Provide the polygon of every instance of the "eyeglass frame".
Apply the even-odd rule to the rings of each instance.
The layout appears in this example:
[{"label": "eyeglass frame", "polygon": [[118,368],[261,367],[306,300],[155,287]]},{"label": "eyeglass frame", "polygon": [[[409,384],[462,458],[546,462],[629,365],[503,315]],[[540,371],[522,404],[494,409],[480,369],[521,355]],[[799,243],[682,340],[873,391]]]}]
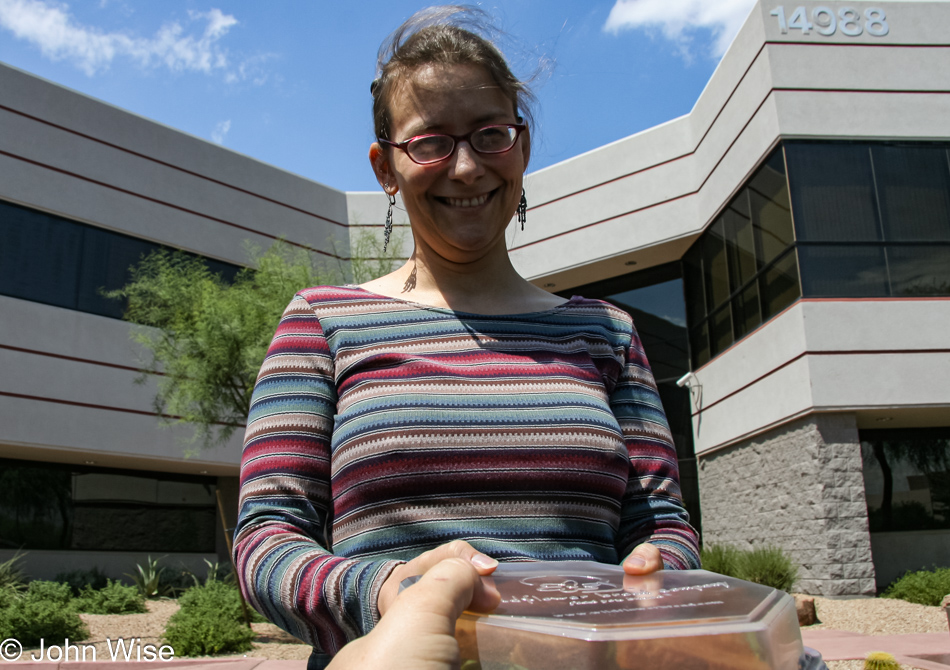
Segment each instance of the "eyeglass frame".
[{"label": "eyeglass frame", "polygon": [[[498,155],[506,153],[512,150],[523,132],[527,130],[527,126],[519,116],[520,123],[506,123],[488,124],[475,129],[463,135],[454,135],[446,133],[431,133],[414,136],[400,142],[395,142],[382,138],[377,138],[378,143],[390,146],[402,150],[415,163],[419,165],[432,165],[448,159],[455,153],[460,141],[467,141],[472,150],[481,155]],[[472,135],[480,131],[492,127],[507,127],[516,129],[516,134],[511,146],[500,151],[480,151],[472,145],[470,139]],[[428,137],[450,137],[454,142],[451,150],[445,157],[430,161],[422,162],[415,160],[408,150],[408,144],[414,141]]]}]

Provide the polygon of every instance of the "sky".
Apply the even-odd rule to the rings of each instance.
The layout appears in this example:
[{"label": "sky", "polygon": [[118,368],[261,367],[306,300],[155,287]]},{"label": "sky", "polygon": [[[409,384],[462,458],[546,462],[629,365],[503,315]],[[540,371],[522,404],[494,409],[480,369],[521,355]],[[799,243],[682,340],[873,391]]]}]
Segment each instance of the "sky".
[{"label": "sky", "polygon": [[[20,69],[179,130],[329,186],[346,191],[379,190],[366,155],[373,139],[369,87],[375,75],[377,47],[400,23],[430,2],[403,0],[275,0],[266,3],[255,0],[0,0],[0,62]],[[538,103],[529,173],[689,113],[755,0],[498,0],[479,3],[505,33],[499,43],[518,76],[532,76]]]}]

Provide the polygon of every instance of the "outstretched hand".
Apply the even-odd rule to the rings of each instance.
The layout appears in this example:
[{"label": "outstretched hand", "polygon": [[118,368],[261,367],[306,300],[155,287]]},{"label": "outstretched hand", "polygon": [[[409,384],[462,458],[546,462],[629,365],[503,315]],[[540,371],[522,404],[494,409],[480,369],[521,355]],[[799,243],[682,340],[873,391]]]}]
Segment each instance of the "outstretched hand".
[{"label": "outstretched hand", "polygon": [[[395,568],[381,588],[377,603],[380,615],[384,615],[395,600],[401,583],[405,579],[412,576],[423,575],[434,566],[448,558],[459,558],[469,563],[480,576],[487,576],[497,568],[498,562],[494,559],[479,552],[466,542],[461,540],[456,540],[421,554],[412,560]],[[471,606],[478,611],[487,611],[494,608],[498,603],[493,596],[486,599],[485,592],[477,589]],[[497,596],[497,592],[492,585],[491,590]]]},{"label": "outstretched hand", "polygon": [[421,670],[448,670],[459,667],[459,647],[454,635],[456,620],[463,611],[470,608],[488,611],[498,605],[500,597],[494,586],[485,582],[469,558],[449,557],[428,568],[420,581],[398,594],[377,626],[366,636],[348,644],[338,653],[327,670],[354,670],[368,668],[383,670],[411,668]]}]

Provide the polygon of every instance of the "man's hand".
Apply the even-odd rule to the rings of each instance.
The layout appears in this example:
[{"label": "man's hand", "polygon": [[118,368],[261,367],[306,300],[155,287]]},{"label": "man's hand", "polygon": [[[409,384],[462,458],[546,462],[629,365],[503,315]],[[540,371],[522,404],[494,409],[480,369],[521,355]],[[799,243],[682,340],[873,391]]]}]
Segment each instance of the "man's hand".
[{"label": "man's hand", "polygon": [[[449,558],[460,558],[470,563],[480,576],[487,576],[497,568],[499,562],[479,552],[466,542],[460,540],[456,540],[424,553],[393,570],[381,589],[377,603],[380,615],[385,615],[391,605],[395,601],[401,582],[408,577],[425,574],[432,567]],[[475,596],[476,600],[472,602],[473,608],[482,611],[494,608],[498,603],[485,601],[480,591],[476,591]]]},{"label": "man's hand", "polygon": [[463,611],[479,603],[479,610],[488,611],[499,605],[500,597],[495,587],[482,579],[470,558],[453,557],[444,559],[427,569],[421,580],[396,597],[379,623],[368,635],[348,644],[338,653],[327,670],[361,670],[368,668],[383,670],[451,670],[459,665],[459,648],[454,636],[456,620]]}]

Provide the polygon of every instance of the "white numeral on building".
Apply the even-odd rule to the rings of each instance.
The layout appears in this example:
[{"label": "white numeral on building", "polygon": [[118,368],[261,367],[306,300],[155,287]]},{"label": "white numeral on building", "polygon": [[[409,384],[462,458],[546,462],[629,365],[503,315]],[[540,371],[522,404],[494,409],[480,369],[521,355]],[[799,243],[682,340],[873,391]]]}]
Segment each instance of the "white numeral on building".
[{"label": "white numeral on building", "polygon": [[881,37],[890,33],[884,10],[879,8],[869,8],[864,11],[864,26],[861,22],[862,17],[859,11],[851,7],[841,7],[836,14],[829,6],[819,6],[812,9],[810,23],[806,7],[800,6],[795,8],[791,16],[787,18],[784,6],[778,6],[769,13],[777,18],[779,29],[782,34],[788,34],[790,30],[800,30],[804,36],[814,30],[824,36],[831,36],[840,28],[841,33],[850,37],[858,37],[866,31],[870,36]]}]

